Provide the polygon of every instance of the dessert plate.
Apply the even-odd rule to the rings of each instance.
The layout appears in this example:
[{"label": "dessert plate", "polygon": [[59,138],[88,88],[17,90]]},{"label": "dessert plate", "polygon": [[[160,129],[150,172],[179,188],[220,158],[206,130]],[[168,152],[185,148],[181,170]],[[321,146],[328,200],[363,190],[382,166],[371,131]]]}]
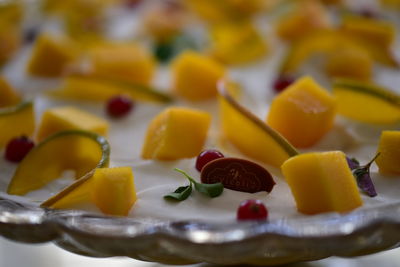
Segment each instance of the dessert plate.
[{"label": "dessert plate", "polygon": [[238,223],[224,224],[202,223],[191,221],[177,221],[169,222],[140,220],[132,218],[121,218],[101,216],[81,211],[59,211],[42,209],[21,199],[11,198],[0,192],[0,234],[12,240],[29,243],[53,242],[63,249],[82,255],[97,257],[125,256],[146,261],[153,261],[168,264],[186,264],[204,262],[219,264],[245,264],[272,265],[321,259],[331,256],[340,256],[347,257],[363,255],[397,247],[400,243],[400,202],[384,205],[379,208],[372,208],[353,212],[346,215],[329,214],[299,218],[273,220],[262,223]]}]

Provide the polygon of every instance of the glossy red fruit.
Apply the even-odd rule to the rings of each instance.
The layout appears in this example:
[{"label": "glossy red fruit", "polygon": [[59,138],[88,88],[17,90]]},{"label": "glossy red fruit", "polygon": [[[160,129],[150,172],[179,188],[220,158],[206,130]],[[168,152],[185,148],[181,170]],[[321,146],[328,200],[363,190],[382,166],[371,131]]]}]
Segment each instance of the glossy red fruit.
[{"label": "glossy red fruit", "polygon": [[237,220],[267,220],[268,218],[268,213],[267,209],[263,203],[259,200],[250,199],[252,200],[248,200],[241,202],[238,208],[237,213]]},{"label": "glossy red fruit", "polygon": [[28,138],[24,136],[16,138],[15,138],[10,141],[7,145],[5,151],[5,157],[8,161],[15,162],[20,162],[28,153],[34,146],[34,142]]},{"label": "glossy red fruit", "polygon": [[273,86],[273,87],[276,93],[279,93],[286,89],[286,88],[292,84],[295,80],[293,77],[287,76],[280,76],[274,81]]},{"label": "glossy red fruit", "polygon": [[133,106],[133,102],[128,98],[124,96],[118,96],[111,98],[107,103],[107,114],[115,118],[119,118],[125,116],[132,110]]},{"label": "glossy red fruit", "polygon": [[201,171],[206,164],[212,161],[220,158],[224,158],[224,156],[220,151],[212,149],[208,149],[210,150],[205,150],[200,153],[197,158],[196,163],[196,169],[199,171]]}]

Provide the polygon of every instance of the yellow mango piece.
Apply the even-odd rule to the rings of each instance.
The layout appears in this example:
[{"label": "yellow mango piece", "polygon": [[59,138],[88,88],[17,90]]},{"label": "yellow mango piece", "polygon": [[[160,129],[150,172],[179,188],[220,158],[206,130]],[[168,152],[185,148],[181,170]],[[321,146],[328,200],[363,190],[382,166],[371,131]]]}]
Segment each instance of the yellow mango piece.
[{"label": "yellow mango piece", "polygon": [[71,99],[104,102],[117,95],[124,95],[135,100],[153,102],[168,103],[172,101],[171,95],[146,85],[98,77],[73,75],[66,78],[59,89],[51,92],[50,95],[57,97]]},{"label": "yellow mango piece", "polygon": [[91,179],[93,180],[92,197],[95,204],[102,212],[109,215],[126,216],[137,199],[135,189],[133,173],[131,167],[120,167],[116,168],[98,168]]},{"label": "yellow mango piece", "polygon": [[4,78],[0,76],[0,107],[10,106],[15,105],[19,102],[20,102],[20,97],[18,94]]},{"label": "yellow mango piece", "polygon": [[273,100],[267,118],[267,124],[280,133],[296,147],[303,148],[310,147],[319,141],[333,126],[336,113],[336,100],[326,90],[321,87],[310,77],[303,77],[287,88]]},{"label": "yellow mango piece", "polygon": [[78,180],[54,196],[42,203],[41,207],[45,207],[57,209],[78,209],[86,204],[93,203],[105,214],[119,216],[126,216],[137,199],[134,182],[133,173],[131,167],[117,167],[115,168],[98,168],[91,174]]},{"label": "yellow mango piece", "polygon": [[290,157],[299,154],[294,147],[277,132],[275,131],[240,105],[238,103],[230,94],[231,83],[226,86],[220,87],[219,108],[222,134],[224,139],[228,140],[230,142],[244,154],[256,160],[273,166],[279,168],[283,162]]},{"label": "yellow mango piece", "polygon": [[352,39],[366,48],[374,59],[383,64],[394,67],[398,67],[398,63],[395,58],[391,47],[395,40],[396,30],[394,25],[387,21],[355,16],[345,16],[343,19],[340,31],[344,33]]},{"label": "yellow mango piece", "polygon": [[109,145],[105,138],[94,133],[80,130],[70,130],[57,133],[46,139],[31,150],[19,164],[9,185],[7,190],[8,194],[23,195],[31,191],[39,189],[61,176],[64,171],[69,170],[75,171],[75,177],[79,178],[90,173],[94,168],[108,167],[110,149]]},{"label": "yellow mango piece", "polygon": [[172,67],[172,71],[173,89],[177,95],[191,101],[197,101],[210,99],[216,97],[217,93],[217,81],[224,77],[225,73],[225,68],[217,62],[212,59],[198,53],[190,51],[186,51],[179,55],[174,61]]},{"label": "yellow mango piece", "polygon": [[13,57],[20,47],[22,42],[22,36],[21,31],[17,25],[12,23],[6,20],[2,20],[1,13],[0,16],[0,45],[1,43],[0,50],[0,67]]},{"label": "yellow mango piece", "polygon": [[373,66],[373,61],[370,55],[367,51],[358,49],[350,48],[345,48],[328,54],[325,66],[326,71],[329,76],[337,78],[349,78],[361,80],[369,80],[372,78]]},{"label": "yellow mango piece", "polygon": [[229,64],[244,64],[253,62],[261,59],[266,56],[268,49],[268,45],[254,26],[249,22],[231,22],[229,23],[221,23],[213,26],[210,33],[213,40],[212,45],[212,55],[221,62]]},{"label": "yellow mango piece", "polygon": [[378,151],[376,152],[381,153],[376,160],[376,163],[379,168],[379,172],[383,174],[400,175],[400,167],[399,163],[400,157],[400,131],[383,131],[380,138],[379,142]]},{"label": "yellow mango piece", "polygon": [[66,66],[76,59],[79,53],[77,48],[73,42],[67,38],[51,36],[46,34],[42,34],[36,41],[30,58],[27,67],[27,72],[33,76],[46,77],[60,77],[65,70]]},{"label": "yellow mango piece", "polygon": [[153,78],[156,66],[155,61],[150,53],[143,47],[138,44],[132,43],[102,43],[104,44],[97,45],[89,49],[88,55],[89,69],[90,69],[89,73],[95,76],[103,77],[133,82],[140,84],[148,84]]},{"label": "yellow mango piece", "polygon": [[32,136],[35,129],[35,121],[33,104],[30,102],[25,102],[15,106],[3,108],[0,109],[0,148],[5,146],[12,138],[23,136]]},{"label": "yellow mango piece", "polygon": [[396,8],[400,10],[400,0],[380,0],[380,1],[382,4],[383,5],[390,8]]},{"label": "yellow mango piece", "polygon": [[281,39],[293,42],[315,30],[318,29],[330,28],[332,25],[327,12],[323,5],[322,5],[317,1],[306,0],[308,1],[295,1],[297,2],[294,10],[283,16],[278,22],[276,26],[276,30],[277,34]]},{"label": "yellow mango piece", "polygon": [[37,139],[40,141],[53,134],[57,132],[66,130],[79,129],[94,132],[100,134],[98,135],[107,136],[109,125],[107,121],[94,115],[74,107],[57,107],[55,108],[51,108],[45,111],[42,118],[37,135]]},{"label": "yellow mango piece", "polygon": [[142,158],[145,159],[172,160],[195,157],[200,153],[207,137],[207,134],[211,119],[211,116],[206,112],[180,107],[170,107],[159,114],[151,121],[148,127],[144,144],[142,151]]},{"label": "yellow mango piece", "polygon": [[284,176],[292,192],[296,202],[298,211],[305,214],[316,214],[326,212],[348,212],[362,206],[362,200],[354,177],[348,165],[345,154],[340,151],[330,151],[332,152],[312,153],[302,154],[288,159],[281,167]]},{"label": "yellow mango piece", "polygon": [[341,79],[334,82],[333,93],[337,99],[337,109],[339,114],[354,120],[366,123],[379,124],[391,124],[400,121],[400,96],[386,89],[374,84],[358,81]]}]

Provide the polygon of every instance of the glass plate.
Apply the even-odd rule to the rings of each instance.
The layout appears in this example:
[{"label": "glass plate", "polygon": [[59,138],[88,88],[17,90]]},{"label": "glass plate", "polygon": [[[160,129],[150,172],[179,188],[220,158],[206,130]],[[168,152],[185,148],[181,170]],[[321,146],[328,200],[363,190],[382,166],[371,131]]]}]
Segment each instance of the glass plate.
[{"label": "glass plate", "polygon": [[273,265],[321,259],[331,256],[349,257],[369,254],[400,246],[400,202],[384,205],[380,208],[365,209],[344,215],[330,214],[300,218],[275,220],[262,223],[234,223],[225,225],[184,221],[169,222],[153,221],[142,221],[131,218],[121,218],[101,216],[79,211],[61,211],[42,209],[21,199],[12,199],[4,193],[0,193],[0,234],[12,240],[29,243],[53,242],[63,249],[82,255],[97,257],[126,256],[141,260],[158,262],[168,264],[186,264],[204,262],[219,264],[246,264]]}]

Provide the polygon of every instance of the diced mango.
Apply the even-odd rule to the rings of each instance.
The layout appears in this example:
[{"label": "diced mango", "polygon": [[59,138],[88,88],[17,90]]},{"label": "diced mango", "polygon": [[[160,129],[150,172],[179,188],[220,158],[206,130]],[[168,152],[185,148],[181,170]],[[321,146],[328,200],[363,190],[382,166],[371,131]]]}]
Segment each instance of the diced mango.
[{"label": "diced mango", "polygon": [[18,25],[9,22],[8,20],[2,21],[3,17],[0,17],[0,45],[1,43],[0,50],[0,67],[13,57],[20,47],[22,42],[21,33]]},{"label": "diced mango", "polygon": [[372,76],[373,68],[373,60],[368,52],[369,51],[348,47],[350,48],[339,49],[329,54],[328,55],[327,60],[325,64],[326,71],[329,76],[336,78],[340,77],[349,78],[360,80],[370,80]]},{"label": "diced mango", "polygon": [[77,57],[79,53],[77,48],[73,42],[67,38],[51,36],[46,34],[40,35],[35,44],[32,53],[31,57],[28,63],[27,68],[28,73],[34,76],[47,77],[59,77],[64,71],[67,65],[71,63]]},{"label": "diced mango", "polygon": [[190,158],[198,155],[201,151],[205,142],[211,119],[211,116],[206,112],[180,107],[170,107],[159,114],[150,122],[142,151],[142,158],[147,159],[169,160],[173,160],[185,158]]},{"label": "diced mango", "polygon": [[247,156],[259,161],[273,166],[279,168],[285,160],[290,157],[298,154],[291,144],[286,141],[282,136],[271,128],[261,120],[252,114],[238,103],[231,95],[231,91],[235,91],[236,85],[229,82],[225,86],[220,89],[219,107],[221,127],[223,140],[227,140],[243,153]]},{"label": "diced mango", "polygon": [[97,133],[103,136],[106,136],[108,131],[109,126],[107,121],[94,115],[76,108],[74,107],[55,107],[57,108],[52,108],[45,111],[42,117],[37,136],[37,139],[40,141],[49,136],[57,132],[66,130],[79,129],[90,131]]},{"label": "diced mango", "polygon": [[121,80],[129,81],[141,84],[149,84],[153,77],[155,70],[155,61],[149,52],[143,47],[138,44],[132,43],[106,43],[93,47],[88,53],[88,59],[90,63],[90,68],[93,75]]},{"label": "diced mango", "polygon": [[378,150],[380,154],[376,160],[376,164],[378,165],[380,173],[385,174],[400,175],[400,131],[383,131],[380,138]]},{"label": "diced mango", "polygon": [[231,64],[243,64],[250,63],[263,58],[266,56],[268,49],[268,45],[261,35],[252,23],[239,21],[241,22],[233,22],[217,24],[212,27],[211,34],[212,39],[213,39],[211,52],[214,57],[224,63]]},{"label": "diced mango", "polygon": [[20,101],[20,97],[19,96],[16,92],[11,86],[4,78],[0,76],[0,107],[10,106],[15,105]]},{"label": "diced mango", "polygon": [[311,153],[303,154],[290,158],[283,164],[281,168],[285,178],[290,187],[296,202],[298,211],[307,214],[314,214],[326,212],[347,212],[362,206],[362,200],[354,177],[348,165],[345,154],[340,151],[331,151],[333,152]]},{"label": "diced mango", "polygon": [[131,167],[119,167],[117,168],[98,168],[91,179],[93,179],[92,198],[97,207],[105,214],[113,215],[126,216],[137,199],[135,189],[133,173]]},{"label": "diced mango", "polygon": [[304,148],[312,146],[317,142],[332,128],[336,113],[336,101],[326,90],[321,87],[310,77],[304,77],[297,81],[286,89],[273,100],[267,119],[267,124],[279,132],[295,146],[300,148]]},{"label": "diced mango", "polygon": [[30,101],[26,103],[22,103],[16,106],[4,108],[0,109],[0,148],[4,146],[13,138],[18,137],[23,135],[28,136],[32,136],[35,129],[35,121],[33,105]]},{"label": "diced mango", "polygon": [[173,63],[172,68],[173,86],[173,90],[175,90],[176,94],[190,101],[197,101],[210,99],[216,97],[217,93],[217,81],[224,77],[225,73],[224,67],[212,59],[198,53],[190,51],[186,51],[177,57]]},{"label": "diced mango", "polygon": [[75,171],[75,177],[80,178],[89,173],[96,168],[108,167],[109,161],[109,156],[110,150],[109,145],[105,138],[101,137],[94,133],[80,130],[71,130],[57,133],[39,144],[31,150],[19,164],[11,181],[6,193],[18,195],[24,195],[30,191],[39,189],[61,176],[64,171],[69,170]]},{"label": "diced mango", "polygon": [[309,1],[297,1],[295,9],[287,14],[281,18],[276,27],[276,31],[278,36],[284,40],[291,41],[295,41],[313,31],[317,29],[327,28],[331,27],[331,23],[328,16],[327,12],[323,6],[317,1]]}]

